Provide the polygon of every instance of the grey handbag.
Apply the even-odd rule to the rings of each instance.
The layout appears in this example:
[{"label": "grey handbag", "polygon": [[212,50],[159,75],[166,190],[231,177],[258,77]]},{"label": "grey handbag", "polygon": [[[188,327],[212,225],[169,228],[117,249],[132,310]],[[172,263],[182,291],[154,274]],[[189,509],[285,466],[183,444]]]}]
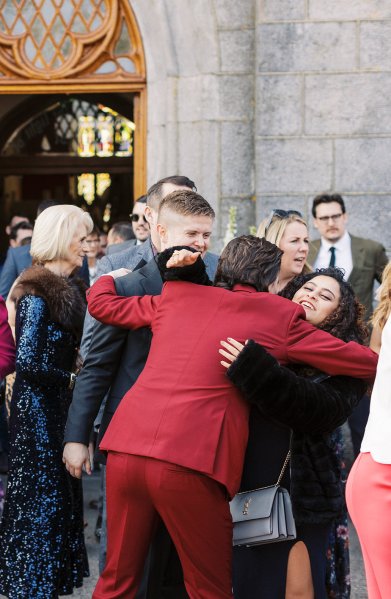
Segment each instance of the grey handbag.
[{"label": "grey handbag", "polygon": [[234,523],[233,534],[233,545],[248,547],[294,539],[296,538],[296,531],[289,491],[279,486],[290,459],[291,450],[289,450],[276,484],[240,493],[235,496],[230,503],[231,514]]}]

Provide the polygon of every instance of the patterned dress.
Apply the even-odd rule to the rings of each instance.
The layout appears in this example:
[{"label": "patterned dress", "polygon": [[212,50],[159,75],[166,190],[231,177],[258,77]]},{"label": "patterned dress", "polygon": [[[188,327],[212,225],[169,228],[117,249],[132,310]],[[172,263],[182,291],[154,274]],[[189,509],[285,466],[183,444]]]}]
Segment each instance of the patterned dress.
[{"label": "patterned dress", "polygon": [[[349,599],[351,591],[349,544],[349,538],[347,509],[345,504],[343,512],[339,518],[334,521],[329,537],[329,545],[327,553],[326,588],[329,599]],[[340,471],[344,490],[347,476],[344,454],[344,442],[343,438],[342,427],[338,427],[329,437],[329,445],[332,449]]]},{"label": "patterned dress", "polygon": [[83,576],[88,576],[88,562],[84,543],[81,481],[73,478],[68,474],[62,462],[62,448],[64,428],[71,395],[68,390],[69,376],[75,357],[76,341],[73,335],[51,319],[47,302],[39,295],[24,295],[18,305],[16,320],[17,350],[16,377],[11,405],[10,424],[10,467],[7,492],[0,532],[0,593],[12,599],[57,599],[58,595],[71,594],[74,587],[82,586]]}]

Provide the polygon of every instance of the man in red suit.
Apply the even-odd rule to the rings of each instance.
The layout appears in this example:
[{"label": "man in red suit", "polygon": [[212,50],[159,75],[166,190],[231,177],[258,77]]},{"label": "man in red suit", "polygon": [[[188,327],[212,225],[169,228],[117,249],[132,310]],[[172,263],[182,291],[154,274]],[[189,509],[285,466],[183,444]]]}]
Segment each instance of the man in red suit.
[{"label": "man in red suit", "polygon": [[[218,358],[220,341],[230,336],[243,341],[250,337],[261,343],[282,363],[304,362],[331,374],[344,374],[371,379],[375,374],[377,358],[373,352],[354,343],[346,344],[306,323],[303,308],[275,295],[263,293],[276,279],[280,264],[281,250],[262,239],[246,236],[232,241],[222,253],[216,277],[218,287],[206,287],[180,282],[166,282],[162,295],[126,298],[116,296],[113,277],[104,276],[90,289],[89,310],[94,317],[108,324],[133,328],[150,326],[153,333],[151,349],[145,368],[135,384],[122,401],[102,441],[101,448],[108,451],[108,519],[109,535],[107,564],[93,595],[94,599],[127,599],[135,596],[148,546],[159,515],[165,523],[181,559],[187,592],[191,598],[225,599],[232,596],[231,577],[232,523],[227,499],[236,493],[240,481],[248,433],[248,406],[227,378]],[[165,218],[163,201],[159,218]]]}]

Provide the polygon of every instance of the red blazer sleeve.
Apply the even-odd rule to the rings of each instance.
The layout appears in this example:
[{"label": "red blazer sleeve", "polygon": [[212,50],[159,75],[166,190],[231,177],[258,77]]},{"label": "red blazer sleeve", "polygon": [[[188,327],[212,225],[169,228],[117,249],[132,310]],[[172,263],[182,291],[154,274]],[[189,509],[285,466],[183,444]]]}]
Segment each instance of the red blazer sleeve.
[{"label": "red blazer sleeve", "polygon": [[327,333],[318,329],[302,319],[302,309],[298,308],[292,318],[288,334],[287,357],[287,362],[297,362],[311,365],[331,375],[345,375],[370,381],[375,379],[378,355],[368,348],[353,342],[346,343]]},{"label": "red blazer sleeve", "polygon": [[107,276],[101,276],[87,292],[88,308],[91,315],[96,319],[105,324],[131,329],[138,329],[146,326],[150,326],[160,301],[160,296],[149,296],[151,295],[126,297],[118,296],[116,290],[113,277]]},{"label": "red blazer sleeve", "polygon": [[15,346],[14,341],[10,327],[8,323],[8,313],[3,299],[0,295],[0,378],[4,378],[8,374],[12,373],[15,369]]}]

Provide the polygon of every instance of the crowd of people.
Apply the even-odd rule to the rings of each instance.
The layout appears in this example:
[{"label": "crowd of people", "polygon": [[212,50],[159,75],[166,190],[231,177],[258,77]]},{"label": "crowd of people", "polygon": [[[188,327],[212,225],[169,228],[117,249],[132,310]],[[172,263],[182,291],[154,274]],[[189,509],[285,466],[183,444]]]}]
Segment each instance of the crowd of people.
[{"label": "crowd of people", "polygon": [[[348,520],[345,493],[346,473],[342,424],[349,421],[356,460],[348,479],[347,504],[362,546],[370,599],[387,599],[391,589],[388,531],[391,451],[388,432],[391,415],[388,398],[391,296],[391,271],[383,245],[348,233],[345,200],[338,194],[321,194],[313,200],[312,215],[321,239],[310,242],[307,222],[299,211],[275,209],[259,225],[256,236],[244,235],[230,241],[219,256],[209,251],[216,213],[189,178],[175,175],[159,181],[134,203],[129,221],[116,222],[107,234],[107,248],[88,214],[74,205],[41,204],[34,226],[22,215],[15,215],[6,231],[10,244],[0,278],[0,377],[6,380],[3,428],[8,427],[8,480],[0,531],[0,593],[11,599],[54,599],[82,585],[90,570],[84,540],[82,473],[91,474],[94,463],[101,465],[102,507],[100,530],[100,574],[93,599],[167,598],[314,599],[350,598]],[[229,502],[237,493],[274,485],[282,472],[281,485],[290,492],[297,538],[248,547],[232,545],[233,526]],[[372,316],[374,281],[380,282],[377,308]]]}]

